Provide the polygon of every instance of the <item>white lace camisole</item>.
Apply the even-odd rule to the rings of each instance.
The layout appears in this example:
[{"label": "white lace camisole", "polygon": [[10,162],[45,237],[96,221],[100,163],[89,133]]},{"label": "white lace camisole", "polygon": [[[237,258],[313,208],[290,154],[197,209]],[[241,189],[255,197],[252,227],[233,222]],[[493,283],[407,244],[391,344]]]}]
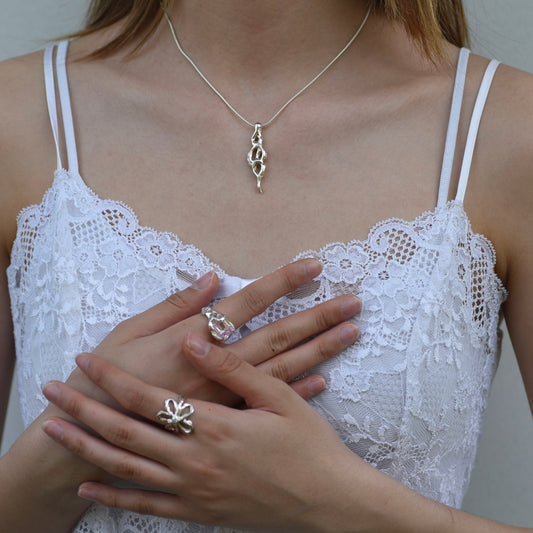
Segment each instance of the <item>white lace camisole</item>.
[{"label": "white lace camisole", "polygon": [[[328,389],[310,402],[334,427],[347,446],[366,461],[421,494],[458,508],[469,482],[489,390],[498,359],[500,309],[507,293],[494,271],[495,251],[485,236],[473,233],[463,204],[479,123],[497,63],[489,63],[473,112],[456,199],[447,201],[465,82],[469,51],[460,51],[437,205],[413,221],[390,219],[374,225],[366,240],[329,244],[320,250],[304,252],[297,257],[316,257],[325,265],[318,280],[277,302],[245,326],[251,330],[344,293],[354,293],[363,300],[363,310],[357,322],[361,330],[360,340],[341,354],[313,369],[326,377]],[[141,226],[132,209],[120,202],[99,198],[84,182],[79,172],[65,61],[67,41],[45,50],[45,74],[47,99],[56,146],[59,138],[57,107],[60,103],[68,157],[68,170],[63,168],[58,146],[55,179],[40,204],[25,208],[20,214],[8,274],[16,343],[21,409],[26,426],[48,405],[40,388],[51,379],[65,380],[75,367],[74,358],[80,352],[93,350],[114,326],[189,285],[197,277],[212,269],[222,278],[219,297],[227,296],[251,281],[229,276],[193,245],[183,243],[178,236]],[[80,522],[75,533],[208,533],[217,529],[92,505]],[[57,77],[59,103],[56,99],[54,71]]]}]

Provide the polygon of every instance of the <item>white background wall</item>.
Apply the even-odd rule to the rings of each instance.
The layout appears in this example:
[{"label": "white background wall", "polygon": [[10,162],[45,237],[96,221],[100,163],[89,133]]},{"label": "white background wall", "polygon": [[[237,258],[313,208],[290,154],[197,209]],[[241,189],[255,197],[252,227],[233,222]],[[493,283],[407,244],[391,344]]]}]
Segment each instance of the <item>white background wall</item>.
[{"label": "white background wall", "polygon": [[[464,503],[464,510],[511,524],[533,527],[533,422],[510,343],[506,335],[501,364],[492,390],[486,425],[471,486]],[[473,37],[473,50],[489,57],[495,57],[511,65],[533,73],[533,0],[465,0]],[[80,26],[88,2],[84,0],[0,0],[0,60],[41,48],[47,39],[73,30]],[[16,400],[16,394],[12,394],[7,428],[2,445],[2,454],[12,444],[21,428],[20,416]]]}]

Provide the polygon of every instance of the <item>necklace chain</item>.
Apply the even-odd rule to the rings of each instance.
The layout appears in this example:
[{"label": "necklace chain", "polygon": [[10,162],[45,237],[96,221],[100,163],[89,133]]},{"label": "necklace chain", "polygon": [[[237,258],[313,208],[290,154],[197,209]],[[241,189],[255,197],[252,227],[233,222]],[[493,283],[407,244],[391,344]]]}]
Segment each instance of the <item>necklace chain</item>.
[{"label": "necklace chain", "polygon": [[286,108],[291,103],[322,76],[346,51],[360,34],[364,27],[371,13],[371,5],[370,5],[363,20],[354,34],[347,43],[331,61],[313,78],[298,91],[278,109],[270,119],[263,123],[252,123],[240,114],[206,77],[188,54],[183,49],[180,43],[173,23],[168,13],[164,9],[164,16],[169,26],[174,41],[178,49],[182,55],[210,88],[222,101],[227,106],[231,112],[247,125],[255,129],[251,139],[252,146],[247,159],[257,180],[257,190],[262,193],[261,181],[266,170],[265,161],[267,154],[262,145],[262,141],[261,130],[271,124]]}]

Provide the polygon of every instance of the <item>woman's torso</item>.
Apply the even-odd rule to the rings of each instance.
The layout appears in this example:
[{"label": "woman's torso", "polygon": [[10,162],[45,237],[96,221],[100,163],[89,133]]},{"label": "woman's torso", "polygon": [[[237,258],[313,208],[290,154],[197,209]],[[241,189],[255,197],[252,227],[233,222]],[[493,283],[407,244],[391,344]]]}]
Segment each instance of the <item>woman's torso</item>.
[{"label": "woman's torso", "polygon": [[[184,242],[195,242],[197,249],[188,249],[170,236],[140,228],[134,239],[145,244],[130,246],[124,234],[137,227],[131,210],[111,201],[119,220],[130,222],[118,232],[102,219],[100,200],[79,180],[59,173],[50,194],[53,218],[79,219],[82,229],[90,218],[94,227],[103,223],[102,239],[72,239],[60,231],[45,231],[53,241],[60,234],[69,242],[41,242],[41,251],[51,254],[41,259],[49,270],[32,276],[33,292],[45,281],[42,305],[50,311],[36,318],[19,317],[22,325],[59,335],[67,359],[31,361],[21,365],[21,383],[69,373],[74,353],[92,347],[118,321],[149,306],[212,266],[209,256],[231,273],[243,273],[250,278],[270,270],[308,248],[319,250],[329,242],[357,242],[327,245],[318,255],[327,265],[318,290],[321,299],[350,289],[363,298],[362,337],[355,350],[322,369],[330,382],[329,391],[313,403],[340,431],[348,445],[381,469],[441,500],[457,505],[465,485],[460,475],[445,480],[433,461],[440,460],[432,449],[413,451],[412,406],[436,436],[440,430],[433,410],[443,401],[454,413],[469,403],[469,414],[453,431],[461,435],[468,424],[479,422],[495,360],[498,298],[503,297],[498,280],[492,276],[492,251],[486,240],[471,233],[462,206],[451,203],[413,223],[402,220],[374,228],[368,240],[362,229],[393,215],[408,220],[434,207],[443,145],[454,77],[436,99],[420,88],[422,98],[406,99],[405,108],[386,109],[364,137],[358,129],[333,150],[326,142],[309,146],[309,133],[288,119],[291,143],[276,142],[273,128],[271,151],[289,166],[294,150],[296,170],[276,172],[275,164],[262,197],[256,196],[249,176],[215,144],[198,141],[186,122],[168,140],[166,127],[150,125],[155,117],[140,104],[141,114],[153,130],[138,127],[154,144],[153,150],[138,151],[135,145],[142,136],[120,137],[113,129],[128,131],[123,122],[104,134],[94,128],[110,109],[93,104],[102,94],[75,94],[84,84],[71,82],[74,106],[81,118],[76,120],[82,168],[87,168],[87,183],[103,197],[119,198],[135,208],[143,223],[162,229],[175,229]],[[481,334],[490,333],[490,358],[483,347],[480,352],[480,334],[461,313],[472,308],[464,304],[464,290],[456,276],[446,281],[446,273],[470,262],[452,254],[444,262],[440,261],[459,241],[481,253],[488,290],[493,296],[490,319],[482,324]],[[395,132],[395,111],[411,116],[415,106],[430,123],[428,135],[420,128],[400,143],[390,144],[389,127]],[[428,329],[446,323],[446,340],[457,325],[468,323],[467,330],[459,327],[457,345],[436,347],[427,337]],[[270,319],[312,304],[317,293],[283,302]],[[463,302],[462,310],[442,314],[442,292]],[[468,442],[459,443],[467,460],[463,467],[467,476],[477,436],[473,431]],[[428,356],[436,366],[420,388],[419,367],[428,363]],[[50,294],[68,295],[69,308],[59,313],[62,302],[50,300]],[[95,270],[82,272],[88,258],[80,253],[96,253]],[[409,470],[403,461],[418,454],[427,459]],[[136,282],[144,289],[132,300],[122,294],[123,286],[131,296]],[[156,239],[170,254],[152,254]],[[18,336],[31,344],[38,337],[31,332]],[[68,209],[61,215],[54,209],[64,200]],[[85,304],[88,293],[96,298],[91,309]],[[138,160],[121,156],[125,153],[143,153]],[[17,264],[11,271],[13,287],[17,283]],[[132,251],[117,260],[116,249]],[[227,247],[227,235],[231,235],[238,244]],[[87,308],[104,313],[88,318]],[[307,150],[319,154],[315,158],[303,157]],[[369,181],[369,166],[379,169]],[[227,162],[231,171],[216,172]],[[209,176],[210,182],[198,182],[198,176]],[[412,148],[410,157],[404,156],[405,146]],[[462,389],[450,384],[461,379]],[[474,97],[467,92],[466,107]],[[451,381],[442,384],[444,374]]]}]

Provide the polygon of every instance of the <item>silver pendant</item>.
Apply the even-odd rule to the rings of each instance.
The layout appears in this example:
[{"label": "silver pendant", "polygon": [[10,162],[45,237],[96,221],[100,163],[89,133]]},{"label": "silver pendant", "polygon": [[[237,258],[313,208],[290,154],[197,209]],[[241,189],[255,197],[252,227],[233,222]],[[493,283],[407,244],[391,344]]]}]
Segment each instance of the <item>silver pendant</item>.
[{"label": "silver pendant", "polygon": [[266,169],[265,159],[267,158],[267,153],[262,144],[262,127],[260,123],[256,123],[253,135],[251,136],[252,147],[248,153],[247,158],[248,163],[251,167],[257,181],[257,188],[259,193],[263,193],[261,182],[264,176]]}]

